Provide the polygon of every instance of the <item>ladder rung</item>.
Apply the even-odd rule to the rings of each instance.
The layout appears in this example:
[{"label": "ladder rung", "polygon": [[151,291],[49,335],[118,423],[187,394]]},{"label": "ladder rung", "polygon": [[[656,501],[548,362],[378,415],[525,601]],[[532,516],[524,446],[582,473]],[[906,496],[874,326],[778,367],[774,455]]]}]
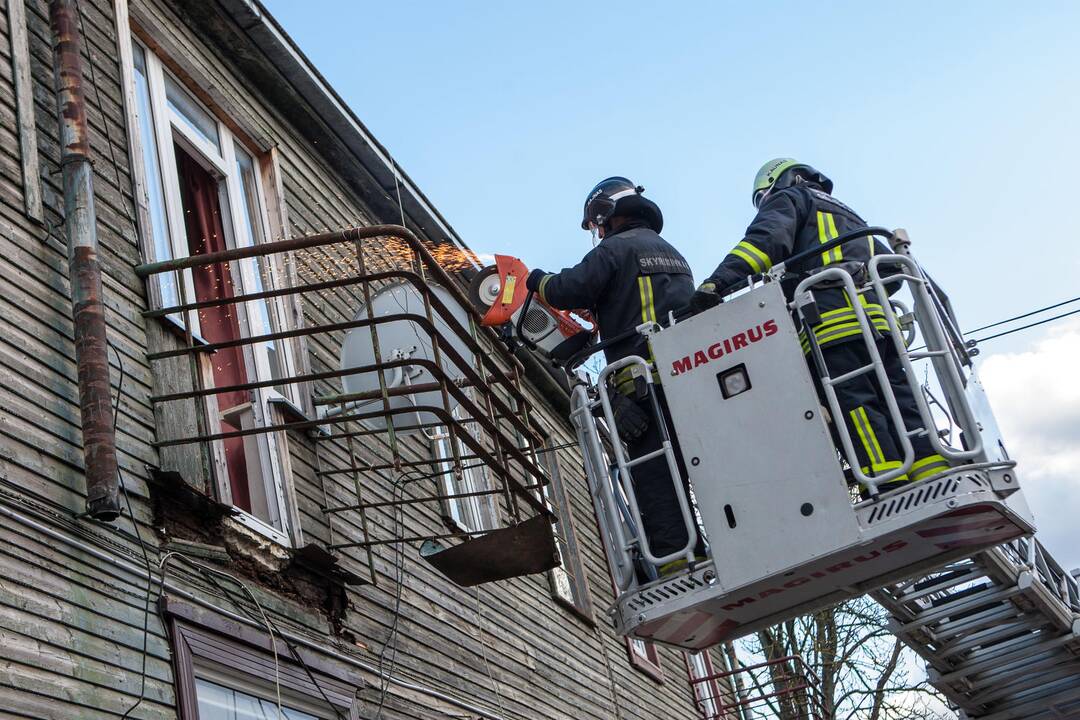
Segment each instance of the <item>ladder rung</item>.
[{"label": "ladder rung", "polygon": [[987,586],[988,593],[977,592],[971,595],[947,602],[921,614],[916,620],[901,629],[905,630],[916,626],[921,627],[966,611],[971,608],[996,603],[1022,592],[1018,587],[991,589],[995,586]]},{"label": "ladder rung", "polygon": [[985,628],[1000,622],[1006,621],[1020,614],[1019,609],[1011,606],[1002,606],[979,613],[963,620],[943,624],[935,629],[934,633],[943,640]]},{"label": "ladder rung", "polygon": [[978,646],[987,646],[996,644],[1015,636],[1030,632],[1034,629],[1041,629],[1042,626],[1037,626],[1028,622],[1026,617],[1020,616],[1019,621],[989,628],[978,632],[974,632],[964,637],[945,643],[940,650],[941,657],[945,658],[968,651]]},{"label": "ladder rung", "polygon": [[941,681],[950,683],[962,678],[968,678],[975,675],[1009,665],[1017,661],[1029,659],[1038,654],[1055,650],[1071,640],[1071,635],[1043,640],[1018,647],[1004,653],[997,653],[987,657],[982,657],[974,662],[965,662],[957,671],[939,676]]},{"label": "ladder rung", "polygon": [[[979,705],[985,705],[1013,693],[1022,692],[1059,679],[1075,676],[1079,668],[1066,666],[1062,667],[1059,658],[1053,657],[1048,660],[1031,667],[1025,667],[1022,672],[1018,672],[1018,682],[1004,685],[998,683],[991,689],[985,692],[971,696],[971,703]],[[1042,670],[1045,664],[1051,667],[1044,672],[1032,672],[1036,670]],[[1052,668],[1056,662],[1056,669]]]},{"label": "ladder rung", "polygon": [[978,574],[981,578],[985,574],[980,572],[981,568],[977,568],[973,566],[960,571],[950,573],[948,577],[932,585],[917,589],[906,593],[896,599],[900,602],[905,603],[922,598],[958,584],[961,582],[970,581],[972,575]]}]

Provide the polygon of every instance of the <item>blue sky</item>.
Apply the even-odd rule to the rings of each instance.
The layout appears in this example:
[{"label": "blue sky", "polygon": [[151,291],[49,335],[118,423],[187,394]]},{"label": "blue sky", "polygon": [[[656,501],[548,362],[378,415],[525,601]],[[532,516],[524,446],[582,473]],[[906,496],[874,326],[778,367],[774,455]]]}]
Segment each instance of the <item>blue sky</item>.
[{"label": "blue sky", "polygon": [[[621,173],[644,185],[666,214],[665,237],[683,252],[701,280],[737,241],[753,214],[749,190],[755,170],[771,156],[793,156],[813,164],[834,179],[836,195],[874,224],[909,229],[915,254],[949,292],[967,329],[1080,294],[1080,226],[1074,217],[1080,167],[1080,53],[1076,50],[1080,3],[931,2],[893,3],[819,2],[727,3],[433,2],[355,3],[326,0],[265,0],[269,10],[473,249],[519,255],[529,266],[555,270],[575,262],[589,249],[588,235],[579,229],[582,200],[597,179]],[[1009,363],[1065,344],[1045,343],[1051,325],[987,344],[983,353],[1002,355],[997,378],[1009,378]],[[1080,402],[1062,407],[1063,418],[1080,438]],[[1080,497],[1080,484],[1060,485],[1061,496]],[[1059,483],[1076,483],[1058,470]]]}]

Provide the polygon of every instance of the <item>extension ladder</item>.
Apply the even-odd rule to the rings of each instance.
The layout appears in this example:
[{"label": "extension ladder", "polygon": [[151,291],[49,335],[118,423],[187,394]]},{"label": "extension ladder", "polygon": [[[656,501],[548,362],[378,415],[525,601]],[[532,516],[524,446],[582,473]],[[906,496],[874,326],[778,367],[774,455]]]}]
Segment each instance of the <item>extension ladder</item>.
[{"label": "extension ladder", "polygon": [[1080,598],[1076,578],[1062,570],[1034,538],[1013,541],[905,582],[874,592],[873,597],[893,615],[891,630],[926,661],[930,681],[960,713],[961,720],[1057,720],[1080,717]]}]

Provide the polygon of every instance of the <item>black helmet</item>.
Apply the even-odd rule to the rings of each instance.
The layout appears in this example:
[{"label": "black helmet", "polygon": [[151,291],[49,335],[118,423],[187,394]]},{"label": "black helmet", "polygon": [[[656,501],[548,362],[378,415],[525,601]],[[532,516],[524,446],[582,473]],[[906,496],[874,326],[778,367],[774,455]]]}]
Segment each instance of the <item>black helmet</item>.
[{"label": "black helmet", "polygon": [[588,230],[591,222],[598,227],[605,226],[613,216],[633,217],[642,219],[657,233],[661,232],[663,225],[663,216],[658,206],[653,202],[642,195],[644,188],[621,176],[614,176],[601,181],[589,193],[584,204],[582,228]]}]

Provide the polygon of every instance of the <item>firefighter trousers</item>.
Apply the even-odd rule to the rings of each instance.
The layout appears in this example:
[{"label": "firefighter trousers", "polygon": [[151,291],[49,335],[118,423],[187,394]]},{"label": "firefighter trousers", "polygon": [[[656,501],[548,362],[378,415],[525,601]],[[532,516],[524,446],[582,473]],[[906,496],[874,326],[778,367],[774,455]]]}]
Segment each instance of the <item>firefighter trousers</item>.
[{"label": "firefighter trousers", "polygon": [[[865,373],[834,386],[839,406],[863,473],[870,476],[879,475],[901,466],[904,458],[898,433],[892,422],[875,373]],[[878,340],[877,348],[904,423],[908,430],[925,426],[895,347],[890,341]],[[910,471],[888,484],[893,487],[904,482],[921,480],[949,468],[949,464],[932,446],[926,432],[909,437],[915,455]],[[858,339],[853,341],[834,343],[821,348],[830,376],[837,377],[871,363],[868,348]],[[827,406],[813,361],[808,358],[822,404]],[[833,434],[838,448],[842,448],[834,427]],[[842,419],[833,418],[834,424]],[[937,432],[933,426],[929,432]]]},{"label": "firefighter trousers", "polygon": [[[665,456],[661,455],[634,467],[631,471],[635,493],[645,527],[645,532],[652,554],[658,558],[684,548],[687,541],[687,531]],[[654,421],[650,399],[633,399],[651,419],[648,429],[636,441],[627,443],[627,451],[631,460],[657,450],[662,446],[663,437],[660,426]],[[660,387],[653,384],[666,423],[668,436],[672,442],[680,474],[680,478],[688,503],[690,496],[687,472],[674,430],[668,417],[664,395]],[[704,554],[700,530],[697,548],[698,554]]]}]

